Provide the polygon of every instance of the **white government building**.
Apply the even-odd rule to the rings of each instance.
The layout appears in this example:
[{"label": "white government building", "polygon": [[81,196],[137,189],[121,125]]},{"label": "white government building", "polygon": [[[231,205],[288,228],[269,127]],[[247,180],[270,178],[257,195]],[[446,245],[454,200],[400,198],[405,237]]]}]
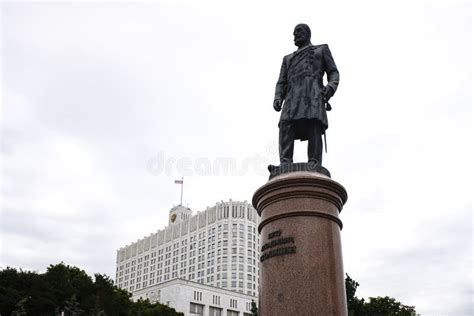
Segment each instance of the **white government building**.
[{"label": "white government building", "polygon": [[251,301],[258,302],[259,266],[259,235],[257,229],[259,222],[259,217],[255,209],[247,201],[241,202],[231,200],[227,202],[218,202],[213,206],[193,216],[191,209],[180,205],[172,208],[169,213],[169,225],[164,229],[117,250],[116,267],[116,285],[132,293],[132,299],[146,298],[166,304],[187,315],[237,316],[250,315]]}]

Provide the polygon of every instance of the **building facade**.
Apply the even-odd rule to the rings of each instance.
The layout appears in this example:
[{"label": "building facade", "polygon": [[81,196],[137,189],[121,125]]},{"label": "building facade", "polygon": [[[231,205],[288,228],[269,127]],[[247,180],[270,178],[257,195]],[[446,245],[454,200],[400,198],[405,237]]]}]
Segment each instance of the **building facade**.
[{"label": "building facade", "polygon": [[159,289],[160,284],[177,279],[187,280],[194,284],[207,285],[216,288],[236,292],[256,301],[258,296],[259,272],[259,235],[257,229],[259,222],[259,215],[249,202],[230,201],[226,202],[218,202],[216,205],[194,215],[190,209],[180,205],[172,208],[169,212],[169,224],[165,229],[160,230],[117,250],[116,265],[116,285],[132,293],[133,297]]},{"label": "building facade", "polygon": [[133,300],[138,300],[139,298],[148,299],[152,302],[159,302],[174,308],[178,311],[182,312],[187,316],[205,315],[216,316],[251,316],[252,301],[256,302],[256,298],[252,296],[199,283],[181,279],[174,279],[154,286],[145,288],[134,292]]}]

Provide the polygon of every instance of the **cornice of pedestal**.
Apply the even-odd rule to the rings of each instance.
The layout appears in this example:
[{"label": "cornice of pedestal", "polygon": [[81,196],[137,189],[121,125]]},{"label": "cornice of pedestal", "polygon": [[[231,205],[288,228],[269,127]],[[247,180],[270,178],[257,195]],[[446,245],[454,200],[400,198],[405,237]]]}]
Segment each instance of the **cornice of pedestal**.
[{"label": "cornice of pedestal", "polygon": [[[294,172],[283,174],[273,178],[255,192],[252,201],[254,207],[260,216],[262,216],[262,212],[271,204],[285,200],[309,198],[328,202],[336,207],[339,214],[347,200],[347,193],[344,187],[337,182],[322,174],[313,172],[304,172]],[[281,214],[277,217],[294,216],[314,216],[325,217],[334,221],[342,228],[342,223],[336,216],[316,210],[302,210],[298,211],[294,210],[286,214]],[[262,228],[264,223],[260,223]]]}]

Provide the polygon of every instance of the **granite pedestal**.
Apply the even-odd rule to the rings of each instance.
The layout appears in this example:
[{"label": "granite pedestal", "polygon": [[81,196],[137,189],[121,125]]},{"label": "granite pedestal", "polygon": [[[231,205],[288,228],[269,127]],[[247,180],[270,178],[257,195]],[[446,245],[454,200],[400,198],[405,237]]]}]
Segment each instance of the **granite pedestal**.
[{"label": "granite pedestal", "polygon": [[333,180],[327,175],[318,172],[299,171],[277,174],[255,192],[252,202],[262,219],[258,229],[261,234],[260,283],[259,316],[289,315],[334,316],[347,315],[347,309],[340,232],[342,225],[339,215],[347,199],[347,194],[343,186]]}]

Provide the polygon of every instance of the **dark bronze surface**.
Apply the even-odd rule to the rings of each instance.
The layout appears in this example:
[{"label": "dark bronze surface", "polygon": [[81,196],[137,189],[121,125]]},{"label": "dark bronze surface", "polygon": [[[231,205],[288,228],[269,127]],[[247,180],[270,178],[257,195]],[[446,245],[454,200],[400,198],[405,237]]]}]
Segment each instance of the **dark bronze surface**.
[{"label": "dark bronze surface", "polygon": [[[279,135],[280,157],[280,163],[293,163],[294,139],[308,140],[308,161],[322,165],[322,136],[328,127],[327,112],[332,108],[328,102],[337,89],[339,81],[339,73],[327,44],[317,45],[311,44],[311,30],[306,24],[298,24],[294,31],[294,41],[299,50],[284,57],[276,87],[273,106],[276,111],[282,111],[279,124],[280,131]],[[328,81],[327,85],[322,84],[325,73]]]},{"label": "dark bronze surface", "polygon": [[270,173],[269,180],[281,174],[292,172],[304,171],[315,172],[323,174],[329,177],[331,177],[329,170],[316,163],[311,162],[307,163],[283,163],[279,166],[269,165],[268,169]]}]

